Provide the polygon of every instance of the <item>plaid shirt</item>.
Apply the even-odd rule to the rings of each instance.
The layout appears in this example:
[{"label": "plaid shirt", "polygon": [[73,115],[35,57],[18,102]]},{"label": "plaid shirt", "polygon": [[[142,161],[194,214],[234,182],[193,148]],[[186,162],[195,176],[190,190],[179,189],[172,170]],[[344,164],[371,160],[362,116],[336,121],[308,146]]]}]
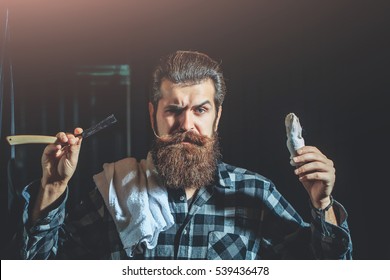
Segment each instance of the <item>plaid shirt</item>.
[{"label": "plaid shirt", "polygon": [[[335,201],[334,207],[340,226],[335,226],[325,222],[323,213],[311,209],[311,224],[306,223],[278,191],[271,181],[258,174],[220,162],[217,171],[218,178],[214,184],[200,189],[189,208],[184,190],[168,190],[169,204],[176,223],[171,228],[159,235],[158,244],[154,249],[147,249],[141,243],[134,253],[134,259],[311,259],[315,258],[326,259],[351,259],[352,245],[346,220],[347,215],[343,207]],[[32,183],[24,189],[23,196],[26,201],[23,216],[23,229],[19,232],[18,244],[22,259],[128,259],[111,216],[108,211],[100,194],[96,189],[90,193],[88,199],[84,200],[66,216],[65,211],[67,192],[62,197],[57,208],[49,212],[46,217],[42,217],[34,226],[28,226],[28,215],[29,201],[36,191],[38,184]]]}]

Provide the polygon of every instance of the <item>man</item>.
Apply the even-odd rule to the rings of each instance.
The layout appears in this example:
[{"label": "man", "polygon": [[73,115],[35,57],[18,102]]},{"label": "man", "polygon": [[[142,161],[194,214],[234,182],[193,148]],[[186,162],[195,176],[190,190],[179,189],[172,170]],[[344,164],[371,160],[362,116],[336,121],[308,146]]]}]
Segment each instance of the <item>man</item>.
[{"label": "man", "polygon": [[127,159],[104,166],[104,171],[94,177],[97,187],[83,203],[66,216],[65,209],[68,184],[76,168],[82,139],[73,136],[82,132],[82,128],[76,128],[73,134],[57,133],[58,143],[46,147],[42,156],[43,173],[41,180],[26,187],[23,194],[26,201],[23,216],[23,229],[20,235],[20,252],[22,258],[78,258],[193,259],[255,259],[268,258],[303,259],[318,258],[351,259],[352,247],[344,208],[332,198],[331,194],[335,181],[335,170],[332,162],[315,147],[305,146],[297,151],[297,156],[293,159],[297,166],[295,173],[308,193],[312,209],[311,224],[306,223],[293,208],[281,195],[270,180],[250,171],[229,165],[221,161],[217,133],[225,92],[225,84],[219,64],[204,54],[190,51],[179,51],[163,58],[154,71],[153,89],[149,103],[150,121],[156,138],[147,159],[139,163],[134,159]]}]

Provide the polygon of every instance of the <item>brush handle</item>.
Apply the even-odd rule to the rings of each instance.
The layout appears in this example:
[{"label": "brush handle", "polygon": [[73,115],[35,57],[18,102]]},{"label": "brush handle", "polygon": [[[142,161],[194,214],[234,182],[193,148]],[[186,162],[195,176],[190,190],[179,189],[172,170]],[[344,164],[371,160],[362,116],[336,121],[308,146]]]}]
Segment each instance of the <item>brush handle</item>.
[{"label": "brush handle", "polygon": [[52,136],[38,135],[14,135],[12,136],[7,136],[6,138],[8,142],[10,145],[29,144],[53,144],[57,141],[57,137]]}]

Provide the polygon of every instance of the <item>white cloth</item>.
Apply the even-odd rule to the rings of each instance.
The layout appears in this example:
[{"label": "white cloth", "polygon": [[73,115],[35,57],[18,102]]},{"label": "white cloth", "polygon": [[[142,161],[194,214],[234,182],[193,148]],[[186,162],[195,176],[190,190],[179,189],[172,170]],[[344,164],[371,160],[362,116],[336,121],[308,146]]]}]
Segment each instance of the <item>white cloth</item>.
[{"label": "white cloth", "polygon": [[157,173],[154,167],[151,154],[149,153],[146,160],[142,160],[139,164],[135,158],[126,158],[113,163],[105,163],[103,166],[103,171],[93,176],[96,185],[102,196],[109,211],[113,218],[121,240],[127,255],[132,256],[134,251],[141,242],[144,242],[149,249],[154,248],[157,244],[159,233],[168,229],[174,224],[174,219],[171,213],[168,201],[168,196],[166,188],[158,184]]},{"label": "white cloth", "polygon": [[297,155],[296,152],[301,147],[305,146],[305,142],[303,137],[302,136],[302,128],[300,124],[299,119],[294,113],[289,113],[285,118],[285,123],[287,140],[286,143],[288,149],[290,153],[290,164],[294,166],[296,166],[296,165],[293,160],[293,157]]}]

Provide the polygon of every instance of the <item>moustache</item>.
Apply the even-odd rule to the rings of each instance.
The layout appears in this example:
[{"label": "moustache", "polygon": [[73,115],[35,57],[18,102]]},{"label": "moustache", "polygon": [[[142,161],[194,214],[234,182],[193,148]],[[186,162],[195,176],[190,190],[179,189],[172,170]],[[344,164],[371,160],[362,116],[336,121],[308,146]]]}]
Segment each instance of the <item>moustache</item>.
[{"label": "moustache", "polygon": [[200,135],[190,131],[186,131],[188,132],[177,132],[168,136],[161,137],[157,139],[161,146],[167,146],[171,145],[180,144],[184,142],[192,144],[199,146],[203,146],[207,144],[211,139],[211,138],[206,136]]}]

